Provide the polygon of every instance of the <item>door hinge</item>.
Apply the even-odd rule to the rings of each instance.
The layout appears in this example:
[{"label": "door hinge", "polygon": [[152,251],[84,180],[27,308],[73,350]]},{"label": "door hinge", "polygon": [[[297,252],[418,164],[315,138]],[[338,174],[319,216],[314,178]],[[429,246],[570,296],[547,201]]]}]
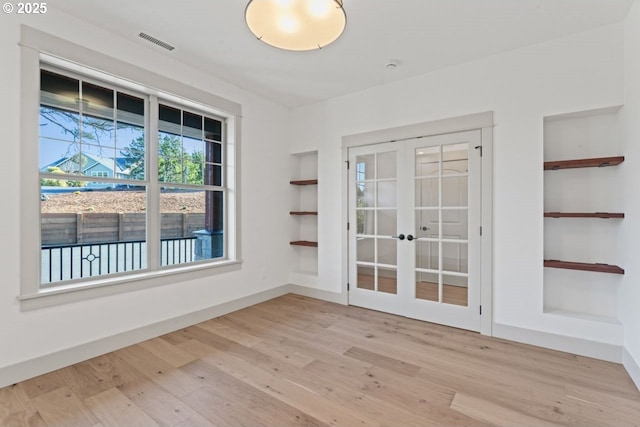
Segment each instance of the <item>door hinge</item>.
[{"label": "door hinge", "polygon": [[483,148],[480,144],[479,146],[475,146],[475,149],[479,149],[480,151],[480,155],[482,158],[483,152]]},{"label": "door hinge", "polygon": [[346,163],[348,171],[350,168],[350,161],[347,160]]},{"label": "door hinge", "polygon": [[350,230],[350,224],[351,223],[347,222],[347,230]]},{"label": "door hinge", "polygon": [[480,226],[480,236],[482,236],[482,226]]},{"label": "door hinge", "polygon": [[482,305],[480,305],[479,310],[479,314],[482,315]]},{"label": "door hinge", "polygon": [[350,289],[350,285],[351,284],[347,283],[347,291],[351,290]]}]

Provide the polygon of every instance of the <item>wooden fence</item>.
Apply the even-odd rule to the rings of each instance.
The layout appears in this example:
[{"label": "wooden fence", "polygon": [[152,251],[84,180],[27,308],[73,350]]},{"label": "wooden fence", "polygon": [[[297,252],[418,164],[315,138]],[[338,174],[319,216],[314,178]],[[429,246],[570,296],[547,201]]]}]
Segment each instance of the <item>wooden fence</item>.
[{"label": "wooden fence", "polygon": [[[58,245],[65,244],[118,242],[144,240],[146,232],[146,213],[141,213],[42,213],[41,218],[41,227],[42,245]],[[161,215],[161,238],[165,239],[172,238],[193,237],[193,231],[205,229],[205,213],[166,213]]]}]

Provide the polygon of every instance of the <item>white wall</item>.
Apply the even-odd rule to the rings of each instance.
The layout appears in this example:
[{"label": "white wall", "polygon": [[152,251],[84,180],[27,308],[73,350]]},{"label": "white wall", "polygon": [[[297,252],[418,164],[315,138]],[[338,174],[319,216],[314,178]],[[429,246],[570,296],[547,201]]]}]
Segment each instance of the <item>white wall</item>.
[{"label": "white wall", "polygon": [[638,186],[640,179],[640,169],[637,165],[640,160],[640,2],[636,0],[633,5],[626,19],[624,32],[625,54],[625,105],[622,111],[623,117],[623,123],[625,163],[635,166],[624,168],[625,176],[623,191],[626,217],[623,223],[621,233],[625,237],[621,249],[626,268],[624,280],[621,290],[620,306],[621,318],[624,324],[625,332],[624,342],[627,352],[635,361],[636,384],[640,387],[640,332],[640,246],[638,239],[640,232],[640,200]]},{"label": "white wall", "polygon": [[[46,15],[34,16],[1,15],[0,20],[0,51],[2,58],[0,70],[1,115],[3,166],[0,170],[3,189],[0,213],[0,235],[3,243],[0,248],[0,369],[40,356],[189,313],[285,284],[288,280],[288,242],[289,218],[286,212],[289,201],[288,184],[289,170],[278,166],[288,158],[288,147],[281,142],[288,137],[289,110],[171,59],[170,55],[132,43],[50,8]],[[21,313],[17,297],[19,293],[19,251],[20,193],[16,181],[20,168],[19,148],[20,140],[20,63],[19,36],[22,23],[228,99],[242,105],[241,178],[241,204],[242,256],[244,262],[239,270],[200,279],[149,288],[133,292]],[[33,253],[33,263],[37,269],[37,254]]]},{"label": "white wall", "polygon": [[496,323],[618,345],[623,344],[620,326],[567,317],[552,316],[543,313],[543,116],[621,104],[623,100],[623,24],[618,24],[509,52],[293,110],[291,152],[319,149],[319,179],[321,183],[319,198],[319,289],[341,292],[341,229],[343,222],[341,215],[341,138],[347,135],[487,111],[495,112],[494,198],[494,319]]}]

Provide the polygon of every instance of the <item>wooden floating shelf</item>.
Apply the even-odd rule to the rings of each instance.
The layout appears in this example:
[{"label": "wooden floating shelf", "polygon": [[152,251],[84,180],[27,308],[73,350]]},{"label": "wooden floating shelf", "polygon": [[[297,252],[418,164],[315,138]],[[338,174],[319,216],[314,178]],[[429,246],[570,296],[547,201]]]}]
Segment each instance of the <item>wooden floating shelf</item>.
[{"label": "wooden floating shelf", "polygon": [[615,265],[593,263],[584,263],[572,262],[553,260],[544,260],[544,267],[577,270],[608,273],[617,274],[624,274],[624,270],[620,267]]},{"label": "wooden floating shelf", "polygon": [[595,212],[593,213],[574,213],[552,212],[545,212],[543,217],[554,218],[612,218],[621,219],[625,217],[624,213]]},{"label": "wooden floating shelf", "polygon": [[318,243],[317,242],[307,241],[294,241],[290,242],[290,245],[297,246],[313,247],[317,247],[318,245]]},{"label": "wooden floating shelf", "polygon": [[558,161],[554,161],[544,162],[544,170],[554,170],[576,168],[598,167],[613,166],[618,165],[624,161],[624,156],[617,156],[615,157],[609,157],[595,158],[581,159]]},{"label": "wooden floating shelf", "polygon": [[290,215],[296,215],[300,216],[303,215],[318,215],[318,212],[316,211],[292,211],[291,210]]},{"label": "wooden floating shelf", "polygon": [[312,179],[310,180],[294,180],[290,181],[290,184],[295,185],[316,185],[318,184],[318,180],[316,179]]}]

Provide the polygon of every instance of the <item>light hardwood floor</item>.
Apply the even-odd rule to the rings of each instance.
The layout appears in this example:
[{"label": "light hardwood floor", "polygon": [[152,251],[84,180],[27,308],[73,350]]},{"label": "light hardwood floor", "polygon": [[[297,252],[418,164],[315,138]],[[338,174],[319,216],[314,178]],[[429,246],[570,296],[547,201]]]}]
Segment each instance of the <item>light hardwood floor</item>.
[{"label": "light hardwood floor", "polygon": [[348,307],[293,295],[288,295],[102,356],[0,390],[0,426],[180,427],[235,426],[490,426],[640,426],[640,395],[621,365],[482,336],[478,334],[353,307]]}]

